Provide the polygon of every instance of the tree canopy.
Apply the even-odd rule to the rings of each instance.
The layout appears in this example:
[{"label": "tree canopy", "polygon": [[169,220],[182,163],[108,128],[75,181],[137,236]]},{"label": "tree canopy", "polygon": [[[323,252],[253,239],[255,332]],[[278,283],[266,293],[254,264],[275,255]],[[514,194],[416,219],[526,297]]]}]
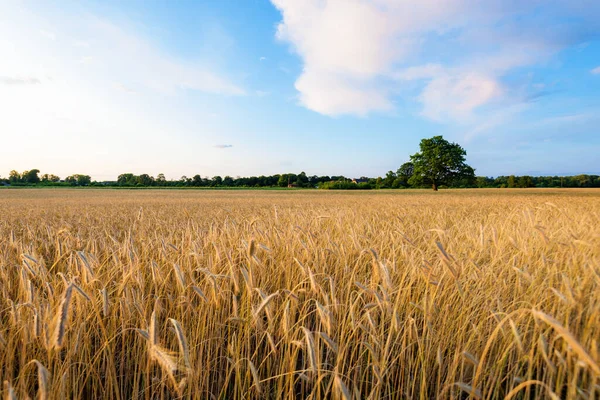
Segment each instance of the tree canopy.
[{"label": "tree canopy", "polygon": [[432,186],[433,190],[438,190],[439,185],[450,185],[457,181],[475,181],[474,169],[465,163],[466,151],[458,144],[449,142],[441,136],[435,136],[429,139],[422,139],[420,143],[420,151],[410,157],[413,168],[412,175],[409,180],[409,184],[414,185],[428,184]]},{"label": "tree canopy", "polygon": [[600,187],[600,176],[583,174],[574,176],[517,176],[513,175],[492,177],[482,176],[475,177],[473,169],[465,163],[466,151],[458,144],[446,142],[441,135],[428,139],[423,139],[420,144],[420,151],[412,156],[410,161],[404,163],[395,171],[388,171],[383,177],[362,177],[353,179],[342,176],[313,175],[308,176],[305,172],[241,177],[242,176],[203,176],[196,174],[191,177],[183,176],[178,179],[167,179],[163,173],[159,173],[156,178],[149,174],[121,173],[115,180],[99,181],[92,180],[89,175],[81,174],[70,175],[63,179],[56,175],[45,173],[41,175],[39,169],[32,169],[21,172],[12,169],[7,177],[0,176],[0,186],[84,186],[107,187],[194,187],[217,188],[254,188],[258,187],[273,188],[280,187],[334,189],[397,189],[422,188],[430,185],[434,188],[521,188],[538,187],[542,188],[563,187]]}]

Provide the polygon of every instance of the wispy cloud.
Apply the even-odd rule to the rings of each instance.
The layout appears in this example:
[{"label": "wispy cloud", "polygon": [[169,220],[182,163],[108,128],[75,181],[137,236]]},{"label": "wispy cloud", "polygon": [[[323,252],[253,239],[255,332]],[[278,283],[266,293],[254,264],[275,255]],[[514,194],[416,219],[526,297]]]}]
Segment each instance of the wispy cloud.
[{"label": "wispy cloud", "polygon": [[[233,97],[246,95],[243,85],[244,75],[226,60],[211,58],[212,52],[196,49],[194,53],[178,53],[174,48],[164,48],[151,35],[137,29],[143,24],[122,18],[115,20],[105,15],[96,15],[83,11],[86,7],[36,7],[26,2],[0,2],[0,13],[3,17],[0,27],[0,132],[5,132],[33,150],[25,154],[10,154],[0,159],[0,167],[24,170],[30,165],[49,169],[60,175],[72,172],[73,165],[80,165],[107,174],[117,174],[124,166],[170,173],[201,157],[208,173],[212,165],[217,165],[218,153],[212,146],[201,146],[208,141],[219,143],[220,139],[205,131],[198,132],[199,110],[208,110],[215,97]],[[140,151],[136,154],[126,154],[125,149],[135,146]],[[110,156],[115,162],[108,166],[100,161]],[[41,30],[54,33],[55,41],[42,34]],[[84,147],[92,150],[84,153],[77,150]],[[206,43],[214,39],[207,33]]]},{"label": "wispy cloud", "polygon": [[570,125],[583,123],[597,119],[599,114],[596,112],[583,112],[579,113],[548,117],[534,123],[534,125],[538,127],[549,126],[554,127],[558,125],[568,124]]},{"label": "wispy cloud", "polygon": [[503,92],[501,85],[492,77],[484,73],[476,72],[467,72],[445,71],[433,75],[425,86],[418,99],[423,104],[422,115],[433,120],[440,121],[451,119],[464,121],[469,118],[475,109],[501,96]]},{"label": "wispy cloud", "polygon": [[255,93],[257,97],[264,97],[270,94],[271,93],[267,91],[257,90],[256,89]]},{"label": "wispy cloud", "polygon": [[79,63],[82,64],[88,64],[92,62],[93,58],[92,56],[84,56],[80,58]]},{"label": "wispy cloud", "polygon": [[74,40],[73,42],[73,46],[78,47],[85,48],[89,48],[89,46],[90,46],[88,42],[81,40]]},{"label": "wispy cloud", "polygon": [[185,89],[225,95],[245,95],[245,90],[217,71],[205,65],[192,61],[181,60],[166,54],[156,48],[148,41],[106,20],[91,17],[88,23],[89,34],[95,41],[93,48],[95,52],[93,56],[99,65],[96,71],[103,74],[120,73],[122,82],[135,82],[150,90],[166,93],[171,93],[179,89]]},{"label": "wispy cloud", "polygon": [[215,145],[214,147],[220,149],[224,149],[231,148],[234,146],[230,144],[217,144],[219,145]]},{"label": "wispy cloud", "polygon": [[53,32],[46,30],[42,30],[44,29],[40,30],[40,34],[47,38],[48,39],[52,40],[52,41],[56,40],[56,34]]},{"label": "wispy cloud", "polygon": [[593,74],[600,74],[600,66],[599,66],[595,68],[590,71]]},{"label": "wispy cloud", "polygon": [[464,140],[468,142],[472,141],[476,137],[481,136],[495,130],[496,129],[515,121],[522,112],[528,109],[530,105],[526,103],[519,103],[482,115],[480,118],[473,120],[471,124],[467,126],[464,136]]},{"label": "wispy cloud", "polygon": [[528,94],[524,97],[524,100],[528,102],[532,102],[545,97],[553,95],[559,92],[560,91],[552,90],[537,90],[539,91],[534,91]]},{"label": "wispy cloud", "polygon": [[[55,17],[47,19],[24,7],[12,7],[8,4],[0,7],[0,13],[12,15],[12,19],[0,27],[0,33],[4,37],[12,37],[10,41],[0,42],[0,50],[3,60],[0,66],[0,75],[9,77],[16,74],[42,76],[37,70],[55,70],[54,76],[72,74],[62,78],[71,80],[76,76],[101,86],[116,80],[127,85],[135,85],[148,91],[171,94],[181,90],[190,90],[221,95],[246,95],[245,89],[224,73],[224,69],[212,64],[191,59],[184,59],[171,55],[144,36],[139,34],[123,21],[116,23],[108,19],[90,14],[64,15],[62,20]],[[34,83],[33,80],[3,78],[3,83]],[[86,71],[78,70],[73,64],[74,60],[85,67]],[[32,20],[44,27],[35,30]],[[34,35],[37,30],[42,35]],[[33,75],[29,71],[38,73]]]},{"label": "wispy cloud", "polygon": [[113,86],[114,88],[124,92],[127,93],[134,94],[138,92],[132,88],[127,86],[122,83],[117,83],[113,84]]},{"label": "wispy cloud", "polygon": [[259,61],[263,61],[267,60],[267,58],[263,56],[262,55],[259,59]]},{"label": "wispy cloud", "polygon": [[21,78],[23,77],[12,77],[0,76],[0,83],[7,85],[33,85],[42,83],[39,79],[31,77]]}]

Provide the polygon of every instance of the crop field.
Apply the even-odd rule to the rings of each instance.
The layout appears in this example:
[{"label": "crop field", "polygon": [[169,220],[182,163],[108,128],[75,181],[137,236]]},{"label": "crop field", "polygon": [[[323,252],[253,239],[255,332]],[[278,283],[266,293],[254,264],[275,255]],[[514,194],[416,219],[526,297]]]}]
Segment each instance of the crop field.
[{"label": "crop field", "polygon": [[54,399],[79,398],[133,399],[176,398],[211,399],[274,398],[350,399],[515,398],[591,399],[600,397],[600,190],[483,190],[335,192],[329,191],[265,191],[4,189],[0,191],[0,378],[4,397]]}]

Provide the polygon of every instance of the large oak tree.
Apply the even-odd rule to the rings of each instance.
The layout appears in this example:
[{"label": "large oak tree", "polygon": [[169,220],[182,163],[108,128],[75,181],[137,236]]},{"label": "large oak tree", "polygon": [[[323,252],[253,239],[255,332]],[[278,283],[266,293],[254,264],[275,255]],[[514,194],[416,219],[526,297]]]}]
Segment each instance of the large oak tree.
[{"label": "large oak tree", "polygon": [[466,152],[460,145],[446,141],[442,136],[435,136],[429,139],[422,139],[420,143],[420,151],[410,157],[413,165],[413,173],[409,181],[411,185],[417,185],[430,184],[436,192],[440,185],[450,185],[454,182],[461,180],[466,180],[475,179],[474,169],[465,163]]}]

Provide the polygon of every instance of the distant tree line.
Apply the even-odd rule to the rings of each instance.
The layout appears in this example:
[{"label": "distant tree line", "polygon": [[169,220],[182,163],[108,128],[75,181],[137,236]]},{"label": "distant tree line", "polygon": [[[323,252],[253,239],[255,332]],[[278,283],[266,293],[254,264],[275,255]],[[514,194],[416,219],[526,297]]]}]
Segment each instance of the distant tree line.
[{"label": "distant tree line", "polygon": [[117,177],[117,181],[113,182],[106,182],[106,184],[123,187],[234,187],[284,187],[315,188],[325,182],[343,180],[347,179],[342,176],[307,176],[304,171],[299,174],[290,173],[265,176],[237,177],[225,176],[203,177],[198,174],[191,177],[183,176],[177,180],[167,180],[163,174],[158,174],[156,178],[147,174],[136,175],[131,173],[122,174]]},{"label": "distant tree line", "polygon": [[29,186],[33,185],[46,186],[87,186],[93,184],[90,175],[77,174],[71,175],[62,180],[59,176],[52,174],[44,174],[40,176],[40,170],[36,169],[32,169],[20,173],[15,170],[10,171],[8,179],[0,177],[0,184],[18,186]]},{"label": "distant tree line", "polygon": [[0,177],[0,184],[21,185],[144,187],[170,187],[243,188],[266,187],[337,189],[343,190],[360,189],[390,189],[431,187],[434,191],[440,188],[508,188],[549,187],[600,187],[600,177],[596,175],[581,175],[564,177],[500,176],[496,178],[477,177],[473,168],[466,164],[466,151],[459,144],[449,142],[440,135],[427,139],[422,139],[420,143],[420,151],[410,156],[410,160],[402,165],[396,172],[390,171],[383,177],[373,178],[365,177],[350,179],[343,176],[309,176],[304,172],[297,174],[290,173],[267,176],[237,177],[225,176],[203,177],[197,174],[192,177],[183,176],[177,180],[167,180],[164,174],[160,173],[156,178],[148,174],[123,173],[118,176],[116,181],[108,181],[102,182],[92,181],[90,175],[74,174],[62,180],[57,176],[45,174],[40,177],[38,168],[20,173],[14,170],[10,172],[9,177],[4,179]]},{"label": "distant tree line", "polygon": [[513,175],[507,176],[499,176],[495,178],[489,177],[476,177],[476,187],[485,188],[521,188],[536,187],[543,188],[547,187],[554,188],[558,188],[562,187],[569,188],[575,188],[579,187],[583,188],[600,187],[600,176],[595,175],[579,174],[581,175],[569,176],[517,176]]},{"label": "distant tree line", "polygon": [[[0,177],[0,184],[15,186],[80,186],[113,187],[176,187],[233,188],[278,187],[334,189],[344,190],[430,188],[431,184],[422,180],[414,178],[414,166],[412,162],[407,162],[396,171],[388,171],[385,176],[375,178],[363,177],[352,179],[342,176],[308,176],[303,172],[296,174],[292,173],[246,177],[216,176],[211,178],[195,175],[191,177],[183,176],[179,179],[167,180],[163,173],[154,177],[148,174],[125,173],[118,176],[116,181],[93,181],[89,175],[73,174],[63,179],[53,174],[40,174],[40,170],[34,169],[19,173],[13,170],[7,178]],[[496,177],[470,176],[462,176],[439,185],[440,188],[527,188],[532,187],[547,188],[583,188],[600,187],[600,176],[583,174],[574,176],[500,176]]]}]

